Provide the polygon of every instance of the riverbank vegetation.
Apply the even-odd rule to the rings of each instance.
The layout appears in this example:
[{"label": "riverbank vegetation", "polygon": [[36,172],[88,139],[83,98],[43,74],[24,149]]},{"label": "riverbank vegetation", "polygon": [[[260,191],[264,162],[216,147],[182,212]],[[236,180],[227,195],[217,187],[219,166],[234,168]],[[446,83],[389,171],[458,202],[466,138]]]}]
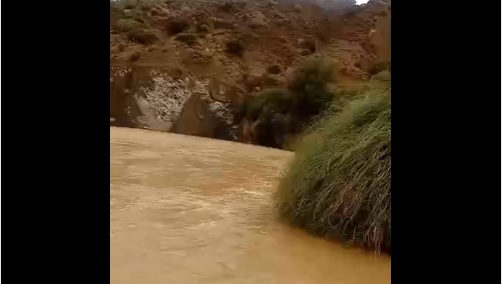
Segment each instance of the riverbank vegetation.
[{"label": "riverbank vegetation", "polygon": [[305,135],[297,147],[295,157],[280,184],[276,196],[277,207],[281,216],[295,225],[306,228],[310,232],[346,242],[353,243],[378,251],[390,252],[391,248],[391,149],[390,126],[391,114],[390,91],[390,73],[386,71],[377,75],[360,94],[340,111],[336,109],[327,112],[307,129]]},{"label": "riverbank vegetation", "polygon": [[250,97],[244,105],[242,116],[248,123],[253,125],[253,139],[255,143],[264,146],[279,148],[286,148],[285,145],[298,134],[302,132],[305,125],[314,117],[322,113],[331,102],[336,101],[338,97],[335,91],[330,88],[334,85],[335,79],[335,62],[319,58],[309,58],[301,63],[299,67],[295,70],[289,82],[282,88],[272,88],[266,89]]}]

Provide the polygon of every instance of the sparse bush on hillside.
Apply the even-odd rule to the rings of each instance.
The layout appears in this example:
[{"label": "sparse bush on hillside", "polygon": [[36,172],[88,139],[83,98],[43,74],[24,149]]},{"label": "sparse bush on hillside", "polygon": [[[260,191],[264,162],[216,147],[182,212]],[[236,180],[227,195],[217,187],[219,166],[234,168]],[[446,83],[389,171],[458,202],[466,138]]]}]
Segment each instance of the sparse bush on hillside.
[{"label": "sparse bush on hillside", "polygon": [[335,81],[336,62],[332,60],[319,57],[313,57],[304,60],[295,71],[293,79],[290,85],[290,89],[294,89],[303,88],[308,85],[312,83],[316,84],[320,82],[321,83],[326,83]]},{"label": "sparse bush on hillside", "polygon": [[304,228],[313,233],[364,246],[379,251],[391,252],[391,189],[390,185],[391,169],[391,152],[390,123],[391,115],[390,86],[368,90],[357,99],[349,104],[338,114],[328,113],[311,126],[297,148],[295,157],[279,186],[276,196],[276,204],[280,215],[294,224]]},{"label": "sparse bush on hillside", "polygon": [[174,38],[178,41],[180,41],[190,46],[194,45],[197,41],[197,37],[195,34],[191,33],[180,33]]},{"label": "sparse bush on hillside", "polygon": [[299,117],[306,119],[319,114],[333,98],[333,94],[328,88],[328,83],[334,82],[335,62],[319,58],[306,59],[301,66],[295,71],[292,79],[289,84],[288,89],[295,94],[299,102],[296,106],[297,106],[296,112]]},{"label": "sparse bush on hillside", "polygon": [[168,24],[166,28],[167,28],[168,33],[171,35],[176,35],[181,33],[187,30],[189,26],[189,24],[187,20],[183,19],[172,19]]},{"label": "sparse bush on hillside", "polygon": [[293,95],[286,89],[267,89],[259,93],[255,96],[245,105],[244,116],[248,122],[255,122],[254,131],[254,138],[259,145],[271,147],[280,147],[284,144],[289,133],[293,132],[294,124],[293,118],[290,112],[293,108],[294,100]]},{"label": "sparse bush on hillside", "polygon": [[143,44],[150,44],[159,39],[157,37],[152,30],[145,28],[140,28],[138,29],[134,29],[128,32],[128,36],[131,41],[134,41]]},{"label": "sparse bush on hillside", "polygon": [[235,55],[240,57],[243,56],[244,52],[244,46],[241,42],[236,40],[233,40],[226,43],[226,52],[228,52],[230,54]]},{"label": "sparse bush on hillside", "polygon": [[148,18],[148,11],[143,10],[143,6],[146,4],[141,4],[137,1],[120,1],[117,3],[111,4],[110,7],[111,13],[121,18],[126,19],[130,19],[135,20],[142,23],[146,22],[145,18]]},{"label": "sparse bush on hillside", "polygon": [[293,100],[292,95],[287,89],[275,88],[277,89],[267,89],[261,92],[256,95],[246,104],[245,115],[246,119],[251,121],[255,121],[262,117],[267,117],[274,113],[287,113],[292,107]]}]

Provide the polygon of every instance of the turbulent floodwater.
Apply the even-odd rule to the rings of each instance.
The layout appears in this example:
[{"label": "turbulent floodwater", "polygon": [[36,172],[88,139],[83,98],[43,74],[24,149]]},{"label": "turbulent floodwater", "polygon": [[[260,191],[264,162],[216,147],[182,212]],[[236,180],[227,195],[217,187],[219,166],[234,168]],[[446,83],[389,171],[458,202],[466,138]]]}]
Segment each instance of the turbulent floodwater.
[{"label": "turbulent floodwater", "polygon": [[237,143],[135,129],[110,127],[110,262],[111,284],[142,283],[148,284],[237,283],[263,284],[272,283],[293,284],[297,283],[370,284],[390,283],[390,259],[349,248],[308,235],[275,220],[270,203],[270,197],[282,170],[292,154],[288,152]]}]

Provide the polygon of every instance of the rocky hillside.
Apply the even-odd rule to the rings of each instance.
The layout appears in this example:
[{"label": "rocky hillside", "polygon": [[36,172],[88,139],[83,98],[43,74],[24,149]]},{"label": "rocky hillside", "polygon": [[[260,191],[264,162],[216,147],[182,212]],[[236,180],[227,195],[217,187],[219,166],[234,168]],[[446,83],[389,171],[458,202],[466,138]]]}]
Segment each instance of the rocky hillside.
[{"label": "rocky hillside", "polygon": [[390,63],[390,0],[373,0],[362,6],[356,6],[349,0],[328,1],[319,0],[311,2],[262,0],[258,1],[226,0],[170,0],[166,1],[130,1],[110,4],[110,115],[112,125],[143,128],[231,140],[250,142],[245,136],[241,122],[234,117],[241,108],[246,98],[265,88],[284,85],[290,78],[292,71],[303,58],[315,56],[333,59],[336,63],[336,80],[338,89],[350,89]]}]

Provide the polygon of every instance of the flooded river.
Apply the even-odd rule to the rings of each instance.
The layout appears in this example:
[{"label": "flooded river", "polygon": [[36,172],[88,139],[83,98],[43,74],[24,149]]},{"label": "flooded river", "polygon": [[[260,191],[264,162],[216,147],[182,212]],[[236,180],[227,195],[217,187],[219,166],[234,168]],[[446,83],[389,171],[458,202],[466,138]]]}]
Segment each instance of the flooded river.
[{"label": "flooded river", "polygon": [[287,162],[293,155],[289,152],[223,141],[142,130],[110,127],[110,262],[111,284],[177,284],[237,283],[262,284],[274,283],[285,284],[327,283],[338,284],[390,284],[390,258],[371,254],[313,237],[279,222],[275,219],[270,202],[270,197]]}]

